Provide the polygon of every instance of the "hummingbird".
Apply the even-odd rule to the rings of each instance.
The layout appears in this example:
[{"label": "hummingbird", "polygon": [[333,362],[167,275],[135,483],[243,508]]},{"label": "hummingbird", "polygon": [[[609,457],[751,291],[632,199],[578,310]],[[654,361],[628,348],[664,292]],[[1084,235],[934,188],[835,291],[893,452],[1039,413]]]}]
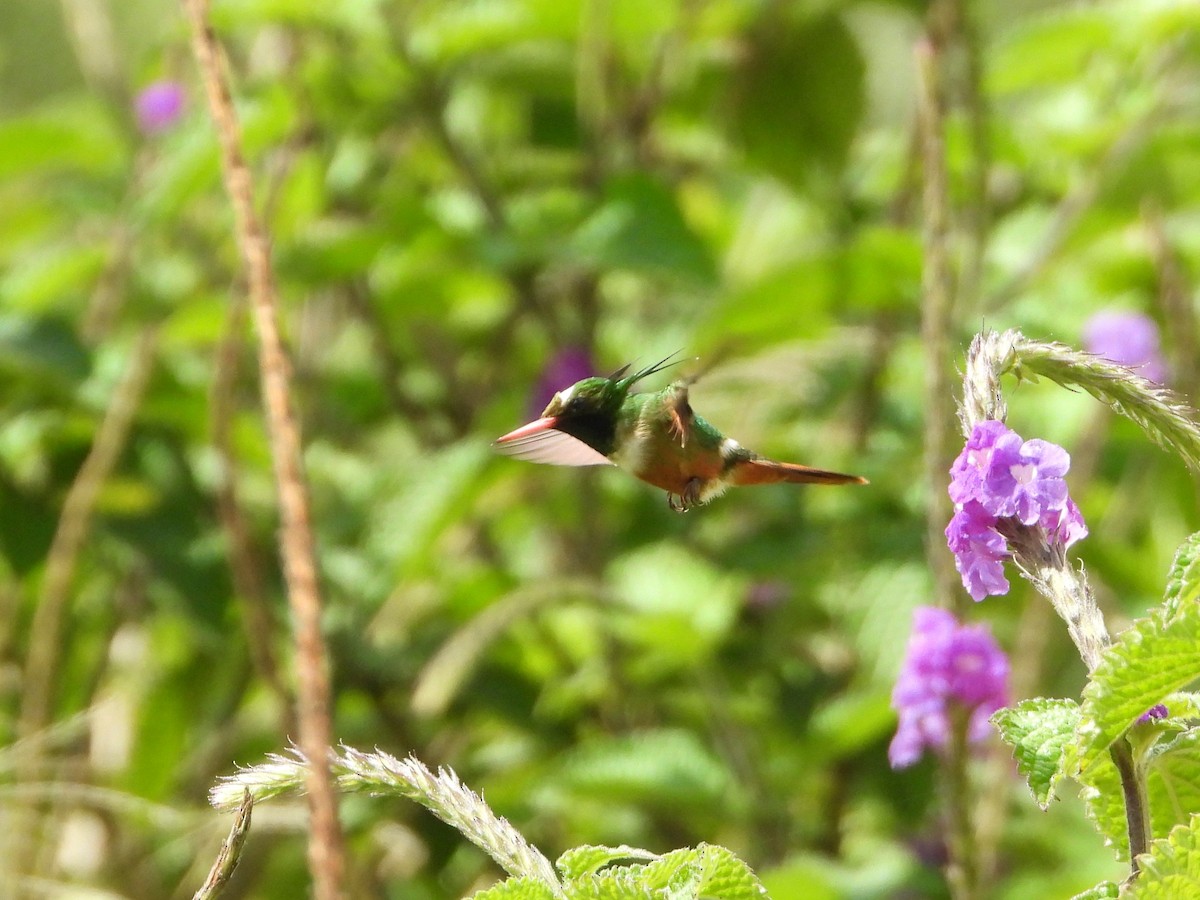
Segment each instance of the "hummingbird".
[{"label": "hummingbird", "polygon": [[720,496],[728,487],[781,482],[827,484],[867,484],[867,478],[767,459],[741,446],[694,412],[689,401],[689,387],[693,379],[677,380],[658,392],[631,392],[634,385],[672,365],[670,357],[631,373],[632,363],[605,377],[587,377],[556,393],[539,418],[496,439],[491,446],[499,453],[531,462],[565,466],[616,465],[643,481],[666,491],[668,507],[682,513]]}]

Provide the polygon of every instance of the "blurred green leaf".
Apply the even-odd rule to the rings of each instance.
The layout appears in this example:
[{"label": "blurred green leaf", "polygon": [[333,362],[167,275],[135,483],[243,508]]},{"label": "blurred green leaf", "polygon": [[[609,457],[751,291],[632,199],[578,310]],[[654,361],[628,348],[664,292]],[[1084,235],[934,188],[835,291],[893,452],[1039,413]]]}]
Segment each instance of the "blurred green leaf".
[{"label": "blurred green leaf", "polygon": [[1116,900],[1120,894],[1120,887],[1114,882],[1107,881],[1101,883],[1090,889],[1074,896],[1071,900]]},{"label": "blurred green leaf", "polygon": [[796,189],[806,188],[816,171],[833,174],[843,167],[864,110],[864,64],[855,39],[839,16],[831,14],[806,19],[789,7],[772,8],[758,25],[758,31],[735,80],[731,105],[733,127],[749,160]]},{"label": "blurred green leaf", "polygon": [[693,733],[677,729],[659,729],[620,736],[600,737],[579,746],[567,754],[553,776],[552,781],[571,791],[603,797],[615,802],[635,802],[663,808],[702,808],[715,803],[730,786],[729,773]]},{"label": "blurred green leaf", "polygon": [[67,103],[46,107],[35,113],[0,121],[0,181],[23,175],[46,175],[56,172],[67,171],[95,175],[115,175],[127,164],[128,148],[99,104],[90,103]]},{"label": "blurred green leaf", "polygon": [[626,269],[703,284],[711,282],[715,275],[715,266],[709,251],[685,221],[674,193],[664,185],[644,174],[631,174],[615,178],[606,185],[604,200],[599,210],[582,224],[571,240],[574,253],[587,262],[603,268]]},{"label": "blurred green leaf", "polygon": [[1014,28],[1010,29],[994,53],[988,69],[988,88],[999,94],[1031,89],[1045,90],[1050,85],[1074,84],[1087,67],[1089,60],[1101,50],[1114,44],[1119,24],[1107,8],[1099,7],[1051,8],[1037,15],[1020,20]]},{"label": "blurred green leaf", "polygon": [[88,373],[91,362],[89,354],[67,322],[60,319],[41,316],[34,318],[11,315],[0,317],[0,366],[12,373],[31,380],[45,380],[63,386],[82,380]]}]

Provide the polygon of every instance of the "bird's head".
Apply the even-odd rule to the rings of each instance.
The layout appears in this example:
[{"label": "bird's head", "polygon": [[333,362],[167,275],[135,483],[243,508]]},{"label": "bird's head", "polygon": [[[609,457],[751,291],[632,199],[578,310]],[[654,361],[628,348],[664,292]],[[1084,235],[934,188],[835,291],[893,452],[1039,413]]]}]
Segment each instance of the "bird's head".
[{"label": "bird's head", "polygon": [[583,379],[555,394],[539,418],[497,439],[492,445],[498,452],[530,461],[573,466],[597,465],[610,463],[609,457],[616,448],[617,425],[622,406],[632,387],[640,380],[659,371],[669,363],[664,360],[628,375],[628,364],[607,377],[591,377]]}]

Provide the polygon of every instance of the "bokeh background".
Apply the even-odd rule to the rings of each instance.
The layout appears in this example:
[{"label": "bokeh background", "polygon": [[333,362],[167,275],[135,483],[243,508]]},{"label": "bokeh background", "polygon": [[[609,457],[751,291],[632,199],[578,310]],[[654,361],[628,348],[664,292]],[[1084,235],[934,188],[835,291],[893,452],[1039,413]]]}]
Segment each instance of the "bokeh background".
[{"label": "bokeh background", "polygon": [[[212,18],[228,52],[260,204],[272,237],[312,491],[339,740],[451,766],[551,857],[580,842],[626,843],[659,851],[706,841],[727,845],[755,866],[775,898],[945,897],[933,763],[893,772],[885,753],[896,723],[888,701],[914,607],[939,599],[924,540],[927,508],[945,502],[924,480],[927,417],[943,416],[954,434],[953,397],[925,393],[929,366],[952,377],[972,334],[985,324],[1078,345],[1088,318],[1109,307],[1148,314],[1162,329],[1168,383],[1190,395],[1196,386],[1195,273],[1200,261],[1200,7],[1186,2],[1002,3],[719,0],[476,0],[472,2],[216,0]],[[190,898],[229,823],[204,802],[213,780],[295,738],[290,632],[277,555],[277,505],[231,214],[180,8],[147,0],[10,0],[0,5],[0,806],[7,849],[0,862],[15,896]],[[743,443],[771,456],[868,475],[868,489],[742,489],[685,516],[669,511],[662,494],[615,470],[541,468],[492,455],[488,442],[538,412],[548,389],[682,349],[696,410]],[[1114,630],[1155,603],[1175,545],[1200,524],[1194,485],[1182,467],[1080,394],[1024,383],[1010,395],[1011,427],[1072,452],[1071,488],[1092,530],[1078,548]],[[1070,797],[1040,813],[1001,749],[979,753],[977,809],[994,898],[1063,897],[1121,872]],[[498,874],[487,859],[415,805],[353,796],[342,803],[356,897],[444,898],[488,885]],[[932,358],[922,334],[927,149],[918,138],[919,47],[944,87],[949,232],[939,246],[955,276],[949,345]],[[971,608],[1013,656],[1014,695],[1077,696],[1085,670],[1052,614],[1016,577],[1012,593]],[[302,801],[263,803],[229,897],[293,898],[307,891]],[[138,116],[141,92],[164,81],[175,99]]]}]

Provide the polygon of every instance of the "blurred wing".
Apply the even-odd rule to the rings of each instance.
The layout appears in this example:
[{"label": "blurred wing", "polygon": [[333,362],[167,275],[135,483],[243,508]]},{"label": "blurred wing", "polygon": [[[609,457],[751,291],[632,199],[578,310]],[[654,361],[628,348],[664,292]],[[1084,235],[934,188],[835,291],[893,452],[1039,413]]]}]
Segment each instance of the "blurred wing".
[{"label": "blurred wing", "polygon": [[576,467],[614,464],[610,460],[585,443],[563,432],[547,429],[529,435],[505,441],[497,441],[492,444],[493,449],[500,454],[535,463]]}]

